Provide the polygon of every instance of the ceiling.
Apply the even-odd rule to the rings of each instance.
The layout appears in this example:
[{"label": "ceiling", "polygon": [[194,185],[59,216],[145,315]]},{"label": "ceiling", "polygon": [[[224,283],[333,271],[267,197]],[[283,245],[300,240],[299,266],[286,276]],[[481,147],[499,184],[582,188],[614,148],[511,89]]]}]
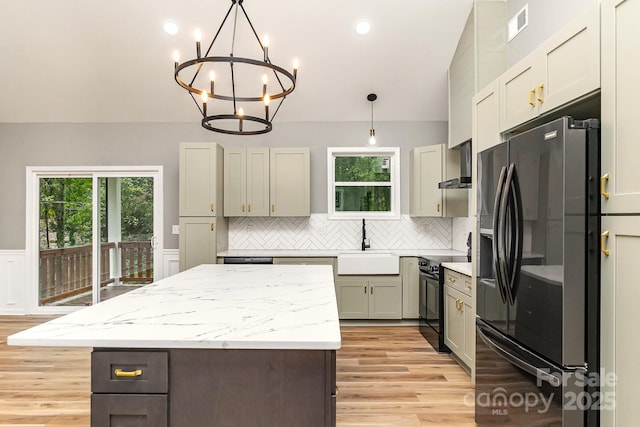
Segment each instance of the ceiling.
[{"label": "ceiling", "polygon": [[[104,1],[72,0],[21,0],[4,3],[0,17],[0,49],[2,56],[0,75],[0,122],[188,122],[198,120],[198,111],[190,97],[173,80],[173,50],[180,49],[182,61],[194,54],[193,30],[197,27],[203,32],[203,46],[208,45],[231,3],[227,0],[114,0]],[[244,0],[244,6],[259,35],[268,34],[270,41],[269,53],[271,61],[290,70],[294,56],[300,61],[296,91],[287,98],[275,121],[369,121],[371,116],[371,107],[365,96],[373,91],[379,95],[375,105],[375,121],[426,121],[447,119],[447,97],[446,72],[472,4],[471,0]],[[180,26],[180,32],[173,37],[163,32],[162,23],[169,18]],[[371,31],[366,37],[355,33],[355,25],[360,18],[371,22]]]}]

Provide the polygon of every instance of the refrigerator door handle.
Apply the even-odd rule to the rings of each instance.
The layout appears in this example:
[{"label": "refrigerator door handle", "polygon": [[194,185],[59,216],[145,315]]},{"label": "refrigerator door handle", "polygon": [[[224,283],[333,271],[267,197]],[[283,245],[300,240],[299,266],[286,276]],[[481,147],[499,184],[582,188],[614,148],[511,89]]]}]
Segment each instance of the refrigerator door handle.
[{"label": "refrigerator door handle", "polygon": [[[512,228],[515,221],[511,207],[513,203],[509,203],[512,197],[512,191],[513,173],[515,166],[512,162],[508,169],[499,208],[500,213],[498,229],[500,230],[501,234],[498,239],[499,243],[498,251],[500,256],[504,287],[505,287],[507,299],[512,306],[515,302],[515,298],[511,293],[511,283],[512,259],[513,232]],[[507,244],[509,247],[509,253],[507,253]]]},{"label": "refrigerator door handle", "polygon": [[502,234],[500,231],[501,218],[500,205],[505,189],[504,183],[506,172],[506,167],[502,167],[498,181],[494,203],[493,218],[493,237],[492,241],[493,263],[493,272],[503,303],[507,302],[506,285],[504,279],[501,255]]},{"label": "refrigerator door handle", "polygon": [[479,322],[476,327],[479,336],[486,345],[506,360],[515,366],[534,376],[540,380],[548,383],[554,387],[558,387],[562,385],[561,379],[554,375],[532,365],[526,361],[520,358],[515,354],[507,349],[502,344],[495,341],[484,332],[490,332],[482,325]]},{"label": "refrigerator door handle", "polygon": [[515,302],[519,283],[522,260],[523,236],[523,211],[521,192],[517,170],[513,164],[512,181],[512,189],[513,203],[511,207],[514,215],[514,220],[512,224],[512,229],[515,229],[511,240],[512,246],[511,252],[512,256],[510,274],[510,285],[509,283],[510,294]]}]

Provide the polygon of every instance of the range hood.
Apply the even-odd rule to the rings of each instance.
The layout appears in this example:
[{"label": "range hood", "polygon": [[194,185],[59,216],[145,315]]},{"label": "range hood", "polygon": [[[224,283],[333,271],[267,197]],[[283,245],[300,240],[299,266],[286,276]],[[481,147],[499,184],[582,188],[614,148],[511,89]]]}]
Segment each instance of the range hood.
[{"label": "range hood", "polygon": [[460,173],[458,177],[441,182],[438,184],[438,188],[443,189],[467,189],[472,187],[471,178],[471,173],[472,169],[471,164],[471,140],[469,140],[460,145],[458,149],[460,156]]}]

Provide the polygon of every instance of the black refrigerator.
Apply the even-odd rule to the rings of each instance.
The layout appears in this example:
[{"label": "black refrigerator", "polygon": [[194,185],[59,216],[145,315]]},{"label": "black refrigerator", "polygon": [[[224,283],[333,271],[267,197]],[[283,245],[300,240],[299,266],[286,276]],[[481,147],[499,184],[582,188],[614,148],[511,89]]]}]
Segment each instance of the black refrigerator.
[{"label": "black refrigerator", "polygon": [[478,425],[567,426],[598,425],[600,400],[597,381],[599,366],[599,260],[600,201],[598,184],[599,170],[599,121],[594,119],[580,121],[564,117],[511,137],[508,141],[478,154],[477,184],[478,198],[478,242],[476,345],[476,388],[475,417]]}]

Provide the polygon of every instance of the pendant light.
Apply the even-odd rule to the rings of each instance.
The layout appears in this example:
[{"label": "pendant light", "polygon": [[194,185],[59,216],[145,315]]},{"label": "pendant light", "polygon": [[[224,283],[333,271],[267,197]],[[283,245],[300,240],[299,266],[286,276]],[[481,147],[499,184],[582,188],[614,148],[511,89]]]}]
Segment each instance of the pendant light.
[{"label": "pendant light", "polygon": [[377,95],[374,93],[370,93],[372,94],[367,95],[367,100],[371,102],[371,127],[369,133],[369,140],[368,142],[369,146],[375,146],[377,142],[376,140],[375,133],[374,125],[373,112],[373,102],[377,99]]}]

